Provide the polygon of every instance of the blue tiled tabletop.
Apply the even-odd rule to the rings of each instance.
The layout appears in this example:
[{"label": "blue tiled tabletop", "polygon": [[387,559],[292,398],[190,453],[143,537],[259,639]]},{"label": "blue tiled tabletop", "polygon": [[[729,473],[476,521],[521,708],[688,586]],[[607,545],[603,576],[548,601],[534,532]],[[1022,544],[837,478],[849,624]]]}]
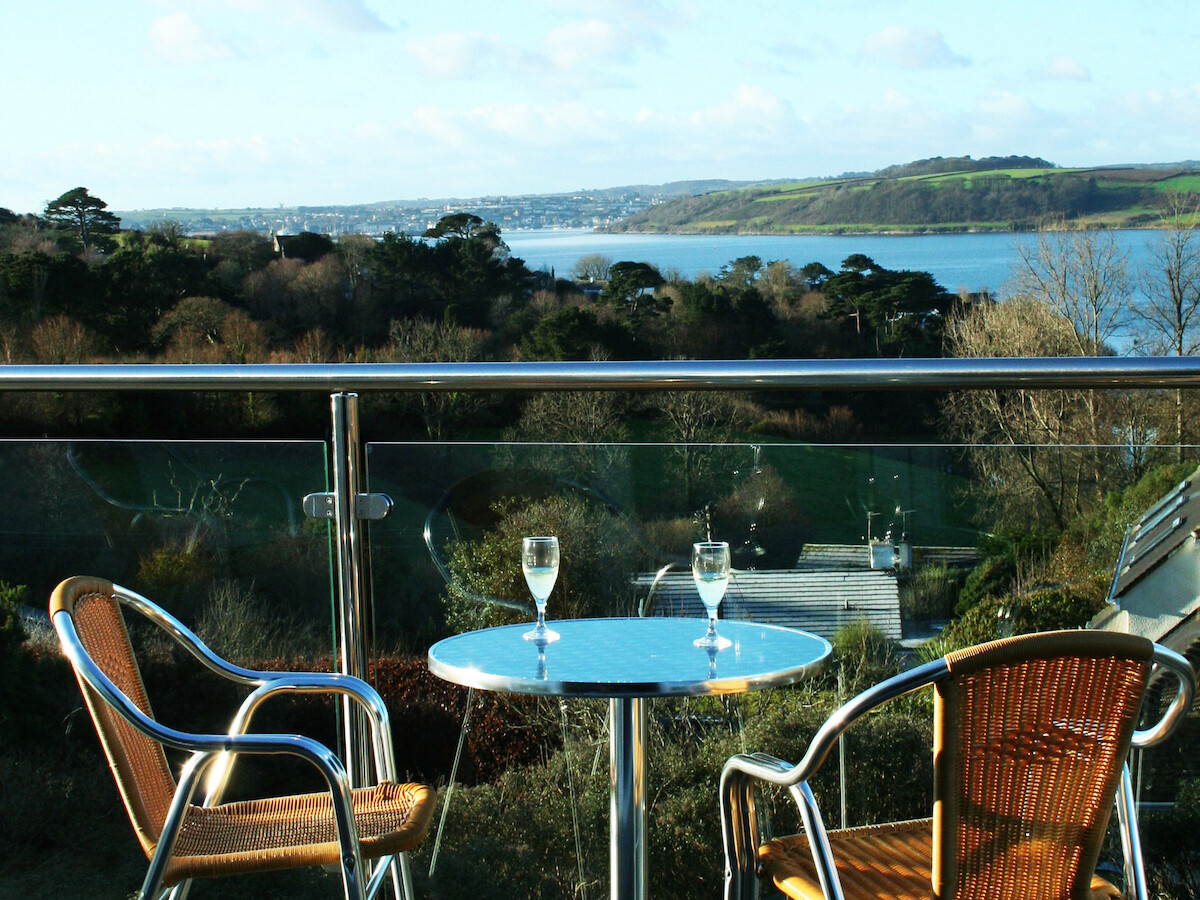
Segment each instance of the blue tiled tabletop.
[{"label": "blue tiled tabletop", "polygon": [[562,639],[541,647],[522,638],[530,624],[506,626],[461,634],[436,643],[428,652],[430,671],[451,682],[487,690],[560,696],[649,697],[734,693],[794,682],[821,668],[830,654],[830,644],[822,638],[802,631],[738,620],[719,620],[718,632],[733,641],[732,646],[715,652],[693,646],[693,640],[705,633],[707,623],[704,619],[656,617],[560,620],[547,623]]}]

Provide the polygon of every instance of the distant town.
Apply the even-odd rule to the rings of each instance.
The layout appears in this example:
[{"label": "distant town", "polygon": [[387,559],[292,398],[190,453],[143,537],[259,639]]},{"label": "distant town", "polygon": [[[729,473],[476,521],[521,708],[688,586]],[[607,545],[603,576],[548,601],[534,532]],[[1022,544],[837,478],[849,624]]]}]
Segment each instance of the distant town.
[{"label": "distant town", "polygon": [[654,205],[682,195],[746,184],[724,181],[707,181],[589,190],[557,194],[488,196],[480,198],[397,201],[357,205],[229,209],[221,210],[185,208],[115,211],[125,229],[142,229],[166,221],[176,222],[193,235],[235,230],[280,234],[311,232],[335,236],[354,233],[378,235],[390,232],[420,234],[451,212],[468,212],[499,226],[502,232],[531,229],[604,228]]}]

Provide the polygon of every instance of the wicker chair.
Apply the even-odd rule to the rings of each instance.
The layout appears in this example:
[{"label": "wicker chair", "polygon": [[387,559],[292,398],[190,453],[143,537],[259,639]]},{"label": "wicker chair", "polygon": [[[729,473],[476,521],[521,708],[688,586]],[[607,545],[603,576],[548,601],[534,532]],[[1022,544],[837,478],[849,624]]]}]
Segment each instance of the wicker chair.
[{"label": "wicker chair", "polygon": [[[762,753],[730,758],[720,779],[728,900],[756,898],[761,874],[791,898],[834,900],[944,898],[1047,900],[1083,900],[1121,894],[1094,872],[1115,799],[1121,826],[1127,884],[1133,896],[1146,900],[1146,887],[1126,758],[1131,747],[1147,746],[1166,738],[1183,718],[1195,692],[1195,675],[1185,658],[1140,637],[1096,631],[1066,631],[1015,637],[956,652],[880,683],[842,706],[820,729],[796,767]],[[883,702],[927,685],[934,685],[934,804],[931,818],[827,832],[808,782],[855,719]],[[756,781],[788,786],[799,807],[805,834],[760,842],[753,795]],[[1177,691],[1162,717],[1147,729],[1135,731],[1152,672],[1169,669],[1178,681]]]},{"label": "wicker chair", "polygon": [[[347,900],[372,898],[389,879],[397,895],[413,896],[405,852],[419,844],[428,830],[435,802],[434,792],[424,785],[396,783],[388,713],[378,694],[361,680],[339,674],[255,672],[221,660],[181,623],[140,595],[100,579],[77,577],[62,582],[51,595],[50,613],[64,651],[74,669],[138,839],[151,862],[139,897],[185,897],[191,878],[268,871],[318,865],[340,868]],[[164,725],[154,719],[120,606],[132,608],[160,626],[210,670],[253,689],[233,719],[228,735],[186,733]],[[341,761],[323,744],[302,735],[249,733],[248,728],[255,709],[270,696],[293,692],[341,694],[359,704],[371,720],[377,781],[373,786],[352,789]],[[220,803],[231,762],[240,754],[296,756],[316,767],[328,787],[327,792]],[[171,772],[164,747],[190,753],[176,778]],[[207,773],[207,795],[201,803],[192,802]],[[378,861],[368,869],[363,861]]]}]

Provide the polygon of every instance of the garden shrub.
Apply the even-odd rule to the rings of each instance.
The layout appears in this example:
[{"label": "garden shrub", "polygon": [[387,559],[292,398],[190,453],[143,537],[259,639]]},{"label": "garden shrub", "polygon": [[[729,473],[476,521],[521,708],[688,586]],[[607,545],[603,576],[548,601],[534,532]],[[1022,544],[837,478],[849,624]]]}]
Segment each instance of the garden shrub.
[{"label": "garden shrub", "polygon": [[996,600],[985,597],[948,625],[943,632],[939,642],[941,646],[936,652],[937,657],[956,649],[960,649],[993,640],[1001,636],[998,617],[999,605]]},{"label": "garden shrub", "polygon": [[830,678],[841,676],[841,688],[847,698],[897,673],[902,666],[896,644],[885,636],[877,627],[863,619],[839,628],[832,638],[832,666],[826,670]]},{"label": "garden shrub", "polygon": [[1160,499],[1169,493],[1196,469],[1196,463],[1191,461],[1160,466],[1149,471],[1136,483],[1123,490],[1110,491],[1105,496],[1103,504],[1091,515],[1081,517],[1069,524],[1066,538],[1084,551],[1088,564],[1095,570],[1111,572],[1117,562],[1127,529]]},{"label": "garden shrub", "polygon": [[[391,657],[380,657],[373,669],[373,683],[385,701],[391,714],[397,767],[417,779],[430,782],[448,778],[454,758],[469,690],[432,675],[423,656]],[[474,691],[468,733],[456,780],[469,785],[496,780],[508,768],[533,766],[551,755],[562,744],[556,704],[533,697]]]},{"label": "garden shrub", "polygon": [[1104,606],[1107,581],[1099,576],[1079,584],[1056,586],[1031,591],[1010,602],[1013,606],[1012,623],[1013,633],[1018,634],[1084,627]]},{"label": "garden shrub", "polygon": [[28,588],[24,585],[13,586],[0,580],[0,747],[12,740],[21,732],[20,721],[30,705],[27,694],[29,674],[24,644],[26,636],[20,615],[20,606],[28,601]]},{"label": "garden shrub", "polygon": [[961,616],[987,598],[998,598],[1010,592],[1016,579],[1017,571],[1015,559],[1011,556],[994,556],[986,559],[972,570],[966,577],[953,611],[956,616]]},{"label": "garden shrub", "polygon": [[901,604],[902,617],[907,620],[948,619],[953,611],[967,575],[963,570],[944,565],[924,566],[902,585]]},{"label": "garden shrub", "polygon": [[177,616],[185,616],[205,599],[208,585],[216,571],[215,562],[208,553],[198,547],[172,544],[165,544],[154,548],[139,561],[134,587],[157,604],[169,609]]},{"label": "garden shrub", "polygon": [[520,552],[523,535],[553,534],[559,537],[562,559],[558,579],[549,602],[548,618],[576,618],[586,616],[631,614],[635,605],[629,574],[637,570],[639,549],[636,540],[619,518],[597,503],[575,495],[559,495],[530,503],[512,499],[496,504],[498,524],[478,540],[452,542],[446,562],[456,581],[446,590],[446,622],[455,632],[528,620],[531,613],[488,602],[485,597],[532,605],[521,569]]},{"label": "garden shrub", "polygon": [[1200,832],[1200,778],[1181,784],[1176,801],[1170,809],[1155,809],[1141,813],[1140,828],[1145,853],[1150,896],[1168,900],[1198,900],[1200,896],[1200,843],[1196,840]]},{"label": "garden shrub", "polygon": [[211,648],[225,659],[247,665],[274,658],[289,658],[319,657],[329,651],[328,638],[319,634],[315,622],[303,620],[294,610],[280,610],[278,604],[270,604],[253,590],[239,587],[235,582],[223,580],[210,585],[207,599],[194,626],[195,633]]},{"label": "garden shrub", "polygon": [[[932,709],[929,690],[917,697],[894,700],[857,722],[845,735],[847,766],[847,822],[852,826],[903,820],[929,816],[933,807],[932,750]],[[825,763],[836,771],[836,758],[832,757]],[[827,823],[835,822],[833,809],[829,809]]]}]

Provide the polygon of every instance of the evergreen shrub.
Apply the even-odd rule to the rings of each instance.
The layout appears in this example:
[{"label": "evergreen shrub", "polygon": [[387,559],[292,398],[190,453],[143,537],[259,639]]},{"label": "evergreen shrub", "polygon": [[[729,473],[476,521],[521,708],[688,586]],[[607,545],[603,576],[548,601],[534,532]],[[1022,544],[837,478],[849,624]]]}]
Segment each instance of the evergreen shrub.
[{"label": "evergreen shrub", "polygon": [[901,607],[902,616],[909,620],[945,619],[950,617],[962,590],[967,573],[962,570],[943,565],[923,566],[902,586]]},{"label": "evergreen shrub", "polygon": [[28,588],[24,585],[14,586],[0,580],[0,746],[15,740],[21,730],[20,721],[28,709],[27,682],[29,675],[24,644],[26,635],[20,616],[20,606],[28,601]]},{"label": "evergreen shrub", "polygon": [[987,598],[995,599],[1005,595],[1011,590],[1017,575],[1015,558],[1007,556],[990,556],[973,569],[965,579],[957,601],[954,606],[954,615],[961,616]]}]

